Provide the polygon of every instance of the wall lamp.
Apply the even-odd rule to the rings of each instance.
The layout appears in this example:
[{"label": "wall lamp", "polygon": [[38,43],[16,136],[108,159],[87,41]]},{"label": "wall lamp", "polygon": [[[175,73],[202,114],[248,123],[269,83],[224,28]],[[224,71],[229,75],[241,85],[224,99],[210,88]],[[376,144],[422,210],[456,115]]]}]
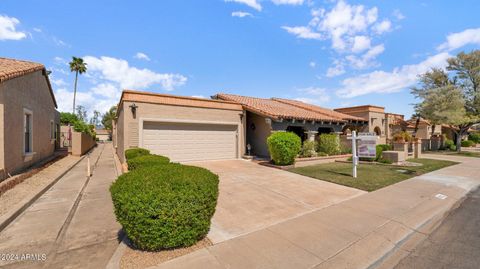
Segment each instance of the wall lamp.
[{"label": "wall lamp", "polygon": [[134,102],[133,104],[129,106],[132,112],[133,118],[136,118],[136,111],[138,107]]}]

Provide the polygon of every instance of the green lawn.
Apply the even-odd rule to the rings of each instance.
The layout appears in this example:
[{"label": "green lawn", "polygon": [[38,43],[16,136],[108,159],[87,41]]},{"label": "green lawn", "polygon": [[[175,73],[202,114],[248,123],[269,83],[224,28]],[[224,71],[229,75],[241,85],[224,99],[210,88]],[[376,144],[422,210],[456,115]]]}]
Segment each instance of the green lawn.
[{"label": "green lawn", "polygon": [[480,158],[480,152],[460,151],[462,152],[444,151],[436,151],[438,152],[433,151],[431,152],[426,152],[429,154],[438,154],[447,155],[460,156],[471,157],[475,157]]},{"label": "green lawn", "polygon": [[428,159],[410,159],[409,161],[423,164],[422,166],[406,167],[386,165],[366,164],[361,163],[358,167],[356,180],[352,176],[352,164],[348,163],[331,163],[290,169],[291,172],[330,182],[355,188],[367,191],[373,191],[401,181],[416,176],[456,164],[456,162]]}]

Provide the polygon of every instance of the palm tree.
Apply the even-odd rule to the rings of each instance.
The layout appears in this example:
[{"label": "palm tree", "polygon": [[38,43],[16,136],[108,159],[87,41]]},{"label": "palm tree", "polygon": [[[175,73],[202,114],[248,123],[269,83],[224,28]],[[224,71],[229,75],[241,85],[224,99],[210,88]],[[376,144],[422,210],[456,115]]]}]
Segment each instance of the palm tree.
[{"label": "palm tree", "polygon": [[87,65],[82,58],[74,57],[73,55],[72,60],[69,64],[71,72],[75,72],[76,76],[75,74],[74,94],[73,105],[73,114],[75,114],[75,110],[76,106],[75,107],[76,95],[77,87],[78,75],[81,74],[85,73],[87,70]]},{"label": "palm tree", "polygon": [[112,131],[112,121],[115,119],[116,115],[117,106],[112,106],[103,116],[101,121],[103,125],[106,130]]}]

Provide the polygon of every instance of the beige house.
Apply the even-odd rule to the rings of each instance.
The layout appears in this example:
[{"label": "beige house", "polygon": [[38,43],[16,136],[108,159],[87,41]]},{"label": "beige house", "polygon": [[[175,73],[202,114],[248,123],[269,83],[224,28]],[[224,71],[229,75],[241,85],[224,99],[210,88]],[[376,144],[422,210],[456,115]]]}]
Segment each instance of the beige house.
[{"label": "beige house", "polygon": [[110,141],[111,139],[111,134],[109,130],[103,129],[96,129],[95,131],[96,135],[96,139],[99,141],[105,142],[106,141]]},{"label": "beige house", "polygon": [[359,117],[363,119],[368,121],[368,126],[359,131],[366,132],[372,132],[376,133],[379,137],[379,143],[384,144],[390,141],[395,133],[406,130],[406,126],[409,125],[404,121],[404,116],[400,114],[390,113],[386,113],[384,107],[371,105],[363,105],[359,106],[340,108],[334,109],[335,111]]},{"label": "beige house", "polygon": [[59,128],[59,115],[56,102],[46,70],[42,64],[5,58],[0,58],[0,178],[4,178],[10,174],[18,172],[27,167],[52,155],[57,145],[57,135]]},{"label": "beige house", "polygon": [[270,99],[258,98],[227,94],[217,94],[211,99],[195,98],[125,90],[122,94],[118,107],[116,120],[113,125],[113,142],[120,160],[124,162],[124,151],[129,148],[140,147],[146,148],[154,153],[168,156],[171,160],[176,162],[240,158],[250,148],[252,154],[257,156],[268,157],[266,139],[273,131],[291,131],[296,133],[303,139],[314,139],[320,133],[340,132],[346,124],[366,125],[365,121],[360,118],[292,100],[274,98]]}]

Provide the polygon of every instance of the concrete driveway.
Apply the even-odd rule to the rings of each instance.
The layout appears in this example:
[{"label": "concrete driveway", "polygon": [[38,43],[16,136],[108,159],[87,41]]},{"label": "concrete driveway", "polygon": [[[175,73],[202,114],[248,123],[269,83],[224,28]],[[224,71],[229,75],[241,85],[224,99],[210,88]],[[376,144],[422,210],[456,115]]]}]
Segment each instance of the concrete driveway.
[{"label": "concrete driveway", "polygon": [[219,175],[220,181],[218,202],[208,237],[214,244],[242,235],[250,233],[299,216],[352,198],[363,194],[363,191],[307,177],[281,170],[262,166],[249,161],[239,160],[227,160],[223,161],[193,162],[189,164],[206,168]]}]

